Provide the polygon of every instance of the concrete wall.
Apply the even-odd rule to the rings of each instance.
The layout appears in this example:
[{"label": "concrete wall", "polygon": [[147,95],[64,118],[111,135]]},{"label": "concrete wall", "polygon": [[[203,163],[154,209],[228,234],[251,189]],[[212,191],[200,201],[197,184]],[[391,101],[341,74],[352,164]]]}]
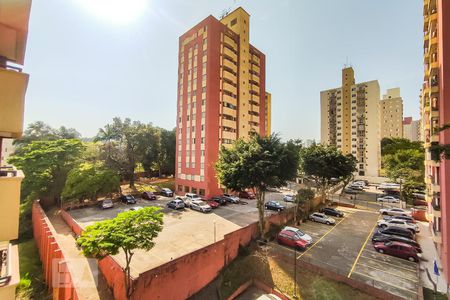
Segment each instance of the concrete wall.
[{"label": "concrete wall", "polygon": [[[66,264],[64,256],[57,243],[53,235],[55,230],[42,209],[38,203],[34,203],[32,210],[32,219],[34,238],[39,251],[40,260],[41,260],[43,268],[44,281],[53,293],[53,298],[56,299],[78,300],[78,297],[75,288],[73,287],[71,275]],[[55,260],[60,262],[58,262],[55,267],[54,263]],[[59,268],[56,272],[55,268],[56,266]]]}]

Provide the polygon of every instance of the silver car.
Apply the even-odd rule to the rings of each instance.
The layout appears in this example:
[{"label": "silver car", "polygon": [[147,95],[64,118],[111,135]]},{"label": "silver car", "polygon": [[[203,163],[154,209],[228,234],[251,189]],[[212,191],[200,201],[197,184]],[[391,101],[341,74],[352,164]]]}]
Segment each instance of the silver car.
[{"label": "silver car", "polygon": [[333,225],[335,224],[335,220],[322,213],[314,213],[309,216],[309,219],[315,222],[323,223],[329,225]]},{"label": "silver car", "polygon": [[209,212],[212,210],[211,206],[206,203],[206,202],[198,200],[195,200],[191,202],[190,207],[191,209],[199,211],[205,213]]}]

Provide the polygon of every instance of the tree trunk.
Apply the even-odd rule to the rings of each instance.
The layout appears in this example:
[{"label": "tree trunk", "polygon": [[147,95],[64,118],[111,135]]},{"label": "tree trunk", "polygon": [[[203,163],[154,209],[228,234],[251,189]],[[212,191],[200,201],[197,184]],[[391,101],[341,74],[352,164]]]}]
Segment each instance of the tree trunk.
[{"label": "tree trunk", "polygon": [[265,191],[258,191],[257,196],[257,205],[259,216],[259,232],[261,237],[263,237],[264,231],[264,213],[265,195]]},{"label": "tree trunk", "polygon": [[126,296],[127,300],[130,300],[133,292],[132,282],[131,280],[130,267],[131,259],[133,255],[134,254],[128,251],[130,250],[124,250],[124,251],[126,258],[126,265],[124,269],[125,281],[125,286]]}]

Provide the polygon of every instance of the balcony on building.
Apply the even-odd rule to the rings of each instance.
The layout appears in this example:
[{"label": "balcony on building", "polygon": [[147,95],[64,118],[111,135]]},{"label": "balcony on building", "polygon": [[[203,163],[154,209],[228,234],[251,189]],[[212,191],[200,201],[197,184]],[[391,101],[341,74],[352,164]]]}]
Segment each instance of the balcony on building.
[{"label": "balcony on building", "polygon": [[0,241],[6,241],[18,239],[19,216],[20,198],[20,191],[21,183],[24,177],[23,173],[11,166],[7,166],[5,167],[0,167],[0,220],[2,220],[2,224],[0,230]]},{"label": "balcony on building", "polygon": [[19,270],[19,266],[18,245],[12,245],[7,241],[0,242],[0,299],[15,299],[15,291],[20,279]]}]

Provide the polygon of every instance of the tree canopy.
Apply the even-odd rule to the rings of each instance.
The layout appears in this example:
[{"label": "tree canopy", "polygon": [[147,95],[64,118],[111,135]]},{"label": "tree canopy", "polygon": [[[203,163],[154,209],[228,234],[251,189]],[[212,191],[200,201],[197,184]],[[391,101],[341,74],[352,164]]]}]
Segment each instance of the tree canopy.
[{"label": "tree canopy", "polygon": [[235,142],[230,148],[222,147],[220,151],[218,160],[216,164],[216,172],[220,183],[229,189],[237,191],[242,191],[246,189],[251,189],[256,193],[259,216],[260,233],[263,234],[264,222],[264,215],[265,193],[269,187],[280,187],[286,184],[288,180],[294,179],[297,174],[297,170],[299,155],[298,146],[292,142],[282,143],[278,135],[274,134],[268,137],[262,137],[256,134],[252,134],[248,140],[240,139]]},{"label": "tree canopy", "polygon": [[125,255],[126,265],[124,269],[125,275],[125,283],[127,298],[130,298],[133,292],[133,288],[131,284],[130,269],[130,265],[135,249],[142,249],[148,251],[154,247],[154,238],[156,238],[163,227],[163,214],[159,212],[159,208],[153,207],[147,207],[136,211],[131,211],[119,213],[114,219],[107,220],[95,223],[94,225],[88,226],[77,240],[77,244],[81,247],[84,254],[89,257],[93,257],[99,259],[109,255],[115,255],[122,251]]},{"label": "tree canopy", "polygon": [[408,150],[413,149],[417,150],[422,151],[423,147],[421,142],[417,141],[411,141],[407,139],[401,138],[383,138],[381,141],[381,155],[383,156],[397,153],[400,150]]},{"label": "tree canopy", "polygon": [[61,128],[56,129],[41,121],[36,121],[28,125],[21,138],[15,140],[14,145],[19,148],[34,141],[44,141],[64,139],[79,139],[82,135],[73,128],[67,128],[64,126],[59,127]]}]

